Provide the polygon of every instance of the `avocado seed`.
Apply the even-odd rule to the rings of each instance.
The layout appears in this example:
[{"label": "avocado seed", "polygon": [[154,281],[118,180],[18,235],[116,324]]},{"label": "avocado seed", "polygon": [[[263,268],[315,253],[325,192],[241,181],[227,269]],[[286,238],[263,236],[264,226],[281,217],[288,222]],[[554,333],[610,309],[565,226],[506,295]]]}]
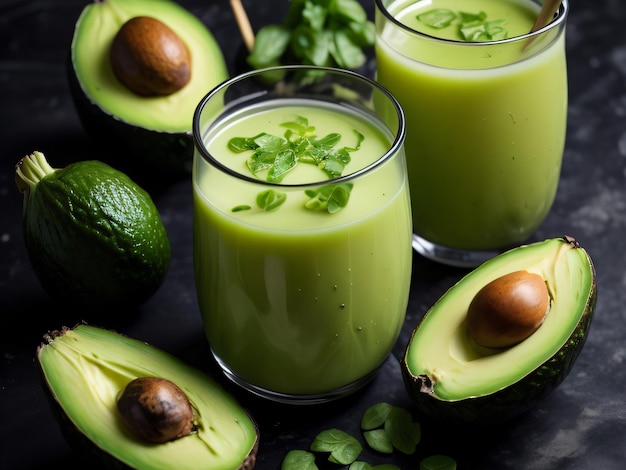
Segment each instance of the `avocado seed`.
[{"label": "avocado seed", "polygon": [[132,18],[122,25],[112,42],[109,55],[110,63],[113,71],[118,80],[129,89],[139,95],[146,96],[169,95],[181,89],[189,82],[191,75],[191,58],[188,48],[178,35],[162,22],[154,18],[142,16]]},{"label": "avocado seed", "polygon": [[134,433],[145,440],[156,443],[160,443],[180,438],[189,435],[194,428],[193,419],[193,410],[187,396],[177,385],[166,379],[154,377],[139,377],[128,383],[118,400],[117,405],[122,417],[125,422]]},{"label": "avocado seed", "polygon": [[544,280],[540,275],[524,271],[516,271],[500,277],[492,281],[479,290],[471,302],[467,314],[467,332],[479,345],[490,348],[503,348],[512,346],[524,340],[536,331],[543,322],[550,306],[550,297]]}]

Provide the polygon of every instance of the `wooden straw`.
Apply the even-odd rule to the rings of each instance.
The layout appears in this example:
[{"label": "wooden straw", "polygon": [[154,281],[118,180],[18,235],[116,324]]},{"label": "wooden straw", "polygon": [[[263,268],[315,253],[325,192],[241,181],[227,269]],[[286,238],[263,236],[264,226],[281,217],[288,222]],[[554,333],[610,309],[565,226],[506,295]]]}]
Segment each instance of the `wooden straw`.
[{"label": "wooden straw", "polygon": [[255,38],[249,19],[245,10],[240,0],[230,0],[231,8],[232,9],[245,45],[249,52],[253,50]]}]

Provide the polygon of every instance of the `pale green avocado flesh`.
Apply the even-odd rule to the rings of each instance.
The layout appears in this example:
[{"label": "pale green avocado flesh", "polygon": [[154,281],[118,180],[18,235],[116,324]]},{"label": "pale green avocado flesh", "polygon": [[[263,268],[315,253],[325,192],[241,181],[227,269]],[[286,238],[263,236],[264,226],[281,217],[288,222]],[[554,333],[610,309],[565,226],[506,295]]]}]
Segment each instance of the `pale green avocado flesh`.
[{"label": "pale green avocado flesh", "polygon": [[[430,309],[414,332],[406,351],[404,365],[411,378],[427,377],[428,386],[432,382],[432,389],[422,391],[441,401],[458,401],[487,396],[513,386],[534,371],[541,367],[562,367],[561,360],[554,361],[554,366],[546,365],[569,341],[583,322],[583,317],[591,314],[595,300],[595,272],[586,251],[565,239],[550,239],[545,241],[519,247],[490,260],[466,276],[454,286]],[[546,282],[551,299],[550,309],[542,325],[529,338],[509,348],[501,349],[488,349],[477,346],[466,333],[466,317],[469,304],[477,292],[490,281],[515,270],[524,270],[541,275]],[[556,375],[570,371],[550,371]],[[572,365],[567,360],[562,363]]]},{"label": "pale green avocado flesh", "polygon": [[[221,50],[211,33],[201,21],[191,13],[174,2],[163,0],[104,0],[89,4],[82,12],[76,24],[71,47],[71,59],[74,72],[85,95],[106,113],[135,126],[150,130],[171,133],[190,132],[195,108],[203,96],[229,76]],[[114,36],[125,22],[134,16],[149,16],[160,20],[176,33],[188,47],[192,61],[190,82],[180,90],[168,96],[147,97],[136,95],[117,80],[109,63],[109,49]]]},{"label": "pale green avocado flesh", "polygon": [[[205,468],[230,470],[238,468],[255,452],[258,444],[256,424],[243,408],[222,388],[209,377],[165,352],[142,342],[105,329],[81,324],[73,328],[55,332],[38,349],[37,356],[44,380],[52,396],[71,425],[100,449],[131,468],[154,469],[200,469]],[[163,377],[173,382],[187,394],[194,410],[196,430],[188,436],[161,444],[152,444],[137,437],[125,426],[117,409],[117,398],[132,379],[142,376]]]}]

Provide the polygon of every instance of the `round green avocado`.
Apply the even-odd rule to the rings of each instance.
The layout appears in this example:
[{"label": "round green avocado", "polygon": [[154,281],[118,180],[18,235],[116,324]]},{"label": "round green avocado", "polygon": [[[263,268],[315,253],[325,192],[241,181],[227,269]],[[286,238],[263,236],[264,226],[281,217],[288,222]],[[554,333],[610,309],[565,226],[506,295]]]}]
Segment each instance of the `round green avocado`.
[{"label": "round green avocado", "polygon": [[[66,328],[48,333],[37,350],[36,356],[42,379],[53,410],[67,441],[91,463],[100,463],[103,468],[134,468],[147,470],[172,469],[250,470],[254,467],[258,445],[258,428],[253,419],[232,396],[208,376],[164,351],[140,341],[103,328],[80,324],[72,328]],[[118,398],[130,380],[148,376],[162,377],[176,384],[187,396],[194,411],[194,431],[187,436],[160,444],[142,440],[126,426],[117,407]]]},{"label": "round green avocado", "polygon": [[[585,342],[596,301],[596,282],[594,265],[587,252],[573,238],[566,237],[534,243],[515,248],[488,261],[468,274],[444,294],[427,312],[412,334],[402,361],[403,378],[409,392],[419,411],[431,417],[462,424],[491,424],[503,422],[528,410],[553,390],[565,379]],[[545,281],[550,295],[550,307],[543,323],[530,337],[510,348],[490,349],[479,346],[469,338],[466,329],[466,318],[469,305],[476,294],[484,285],[504,275],[519,270],[524,270],[541,275]]]},{"label": "round green avocado", "polygon": [[[139,172],[171,177],[190,175],[193,152],[191,133],[193,114],[200,99],[215,86],[229,77],[222,52],[212,34],[202,22],[189,11],[169,0],[102,0],[91,3],[84,8],[76,23],[72,41],[69,65],[69,82],[76,109],[85,129],[92,138],[107,149],[114,150],[107,153],[115,159],[108,161],[134,177]],[[109,50],[114,37],[126,20],[139,16],[147,16],[158,19],[176,33],[188,47],[191,57],[191,79],[181,90],[166,96],[140,96],[129,90],[115,77],[109,59]]]},{"label": "round green avocado", "polygon": [[53,298],[65,305],[113,316],[126,309],[138,307],[154,294],[163,282],[171,261],[171,249],[167,233],[159,212],[150,195],[125,174],[100,161],[92,160],[80,161],[58,169],[52,168],[42,153],[36,151],[22,159],[16,167],[16,183],[24,195],[23,225],[25,243],[31,264],[44,290]]}]

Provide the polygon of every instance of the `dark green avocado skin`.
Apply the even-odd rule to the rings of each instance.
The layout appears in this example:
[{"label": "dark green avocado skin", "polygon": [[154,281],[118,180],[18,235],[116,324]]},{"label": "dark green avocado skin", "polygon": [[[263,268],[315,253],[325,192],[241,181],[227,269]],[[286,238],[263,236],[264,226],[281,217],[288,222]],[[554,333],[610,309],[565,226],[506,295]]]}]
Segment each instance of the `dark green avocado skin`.
[{"label": "dark green avocado skin", "polygon": [[498,425],[524,413],[529,410],[558,387],[569,373],[576,359],[584,346],[596,303],[597,292],[595,286],[589,298],[587,312],[580,320],[572,335],[559,351],[541,366],[518,382],[493,394],[454,402],[448,402],[437,399],[424,391],[431,386],[427,377],[410,375],[406,367],[402,367],[403,378],[408,392],[420,412],[428,416],[461,425],[482,426]]},{"label": "dark green avocado skin", "polygon": [[191,131],[183,133],[169,133],[146,129],[132,125],[110,114],[86,96],[75,74],[71,58],[68,56],[67,67],[68,82],[73,101],[80,120],[98,152],[102,154],[99,159],[121,170],[143,185],[147,182],[160,186],[183,180],[191,175],[194,148]]}]

